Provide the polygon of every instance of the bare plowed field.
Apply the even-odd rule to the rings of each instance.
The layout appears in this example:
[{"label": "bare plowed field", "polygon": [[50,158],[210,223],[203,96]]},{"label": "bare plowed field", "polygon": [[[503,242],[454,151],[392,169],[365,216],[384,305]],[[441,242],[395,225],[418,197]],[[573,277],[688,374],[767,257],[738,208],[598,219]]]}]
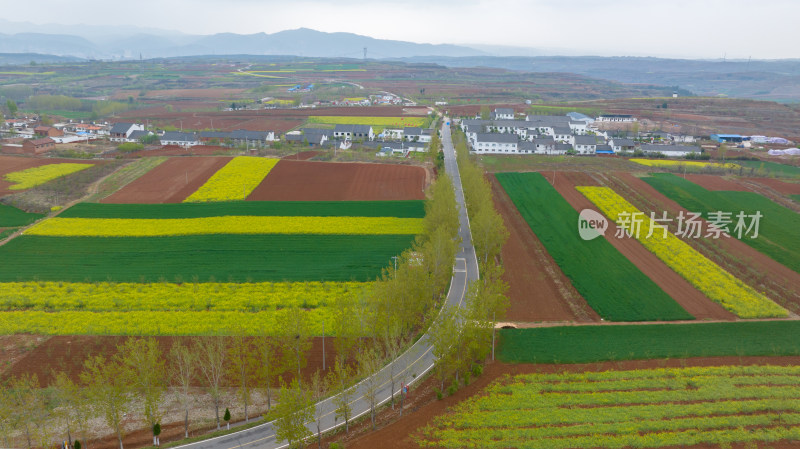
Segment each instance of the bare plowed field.
[{"label": "bare plowed field", "polygon": [[423,190],[426,182],[426,173],[424,168],[416,166],[356,163],[336,163],[304,161],[281,160],[264,180],[250,195],[247,200],[254,201],[372,201],[425,199]]},{"label": "bare plowed field", "polygon": [[782,181],[771,178],[744,178],[745,181],[753,182],[770,188],[780,193],[791,195],[800,195],[800,183],[794,183]]},{"label": "bare plowed field", "polygon": [[[739,278],[761,291],[769,290],[766,294],[772,299],[777,299],[779,304],[796,313],[800,311],[800,275],[735,238],[725,237],[715,240],[714,246],[706,246],[697,249],[705,255]],[[622,182],[622,188],[627,188],[644,198],[650,204],[642,211],[646,213],[652,210],[658,213],[665,211],[675,217],[680,211],[689,212],[675,202],[663,195],[647,183],[629,173],[623,172],[615,172],[614,177]],[[617,191],[637,206],[636,198],[630,197],[623,191]]]},{"label": "bare plowed field", "polygon": [[725,179],[719,176],[711,175],[687,174],[684,178],[710,191],[751,191],[746,186],[731,180]]},{"label": "bare plowed field", "polygon": [[515,322],[558,321],[599,321],[599,316],[590,308],[539,241],[537,237],[519,213],[495,177],[490,175],[495,205],[502,216],[509,233],[509,238],[502,250],[505,272],[503,278],[509,285],[508,296],[511,302],[505,320]]},{"label": "bare plowed field", "polygon": [[145,157],[168,156],[208,156],[219,155],[233,152],[240,153],[239,150],[221,146],[207,145],[200,145],[188,148],[181,147],[176,145],[166,145],[157,149],[149,150],[143,150],[124,154],[122,157],[127,159],[129,158],[133,159]]},{"label": "bare plowed field", "polygon": [[230,161],[232,157],[181,157],[169,159],[144,175],[103,200],[104,203],[146,204],[161,203],[177,203],[181,202],[199,188],[217,171]]},{"label": "bare plowed field", "polygon": [[[735,315],[710,300],[648,250],[637,240],[630,238],[616,238],[617,227],[613,220],[609,220],[609,227],[605,234],[608,241],[688,312],[698,319],[709,319],[732,320],[736,319]],[[578,186],[590,186],[599,185],[592,177],[587,174],[576,172],[558,172],[556,176],[556,182],[555,187],[568,202],[578,211],[585,209],[597,210],[595,205],[574,188]],[[547,177],[552,181],[552,173],[542,173]]]},{"label": "bare plowed field", "polygon": [[4,177],[6,174],[39,166],[60,163],[79,163],[84,161],[69,159],[33,158],[29,157],[0,156],[0,197],[17,192],[8,189],[13,184],[5,180]]}]

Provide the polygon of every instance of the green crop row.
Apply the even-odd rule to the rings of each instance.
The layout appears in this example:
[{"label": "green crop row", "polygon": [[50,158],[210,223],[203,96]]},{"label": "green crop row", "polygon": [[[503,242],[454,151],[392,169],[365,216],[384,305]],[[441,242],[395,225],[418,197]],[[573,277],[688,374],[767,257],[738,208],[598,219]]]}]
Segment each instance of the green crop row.
[{"label": "green crop row", "polygon": [[756,171],[755,175],[760,176],[772,176],[785,177],[800,178],[800,167],[767,161],[735,161],[735,163],[744,167],[755,169]]},{"label": "green crop row", "polygon": [[[566,389],[590,391],[594,388],[605,389],[612,386],[578,374],[527,374],[495,381],[483,393],[458,404],[451,412],[438,417],[422,431],[421,446],[448,447],[476,447],[591,448],[652,447],[796,439],[800,428],[800,390],[794,385],[788,387],[771,384],[772,376],[763,373],[776,374],[787,379],[800,380],[800,366],[781,367],[745,367],[677,368],[599,373],[601,377],[679,383],[679,388],[653,391],[640,384],[616,385],[619,389],[592,393],[573,393]],[[544,387],[567,385],[564,392],[544,392]],[[755,376],[762,385],[756,387],[750,386]]]},{"label": "green crop row", "polygon": [[28,213],[9,205],[0,204],[0,228],[5,227],[18,227],[27,225],[43,217],[41,214]]},{"label": "green crop row", "polygon": [[500,330],[500,357],[502,361],[522,363],[587,363],[599,361],[726,356],[767,356],[800,355],[800,321],[765,321],[761,322],[697,323],[677,325],[642,325],[580,326]]},{"label": "green crop row", "polygon": [[[108,218],[131,219],[173,219],[227,216],[336,216],[423,218],[425,213],[423,201],[415,200],[402,201],[249,201],[206,203],[149,204],[122,204],[80,203],[64,211],[60,216],[64,218]],[[2,209],[0,209],[0,219],[2,216]]]},{"label": "green crop row", "polygon": [[[708,213],[720,211],[731,213],[732,223],[727,226],[728,232],[733,236],[738,221],[736,216],[740,211],[750,216],[759,212],[762,216],[759,221],[758,237],[742,236],[741,241],[795,271],[800,273],[800,231],[800,215],[758,194],[751,192],[725,191],[710,191],[680,177],[670,174],[654,174],[649,177],[641,178],[646,182],[691,212],[702,213],[703,218],[708,218]],[[745,224],[749,224],[751,220],[747,219]]]},{"label": "green crop row", "polygon": [[208,235],[168,237],[63,237],[21,236],[0,247],[0,282],[33,281],[93,282],[98,281],[122,282],[195,281],[251,282],[272,281],[370,281],[379,276],[383,268],[391,264],[391,257],[399,254],[411,245],[415,237],[410,235]]},{"label": "green crop row", "polygon": [[592,308],[605,320],[626,321],[686,320],[694,318],[626,258],[603,237],[586,242],[580,238],[578,231],[578,212],[538,173],[497,173],[497,178],[514,203],[520,213],[561,269]]}]

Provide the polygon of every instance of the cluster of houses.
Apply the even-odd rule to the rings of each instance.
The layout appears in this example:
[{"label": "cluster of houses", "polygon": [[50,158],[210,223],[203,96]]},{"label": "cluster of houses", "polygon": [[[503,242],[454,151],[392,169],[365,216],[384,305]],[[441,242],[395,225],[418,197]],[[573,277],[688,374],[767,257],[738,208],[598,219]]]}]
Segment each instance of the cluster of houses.
[{"label": "cluster of houses", "polygon": [[[595,119],[578,113],[573,113],[563,116],[528,115],[523,119],[516,119],[515,110],[508,108],[498,108],[493,111],[489,119],[462,119],[458,125],[466,135],[472,151],[478,154],[528,154],[561,155],[568,154],[585,155],[630,153],[639,150],[646,154],[660,154],[670,157],[681,157],[701,151],[699,147],[679,144],[689,139],[685,137],[657,136],[660,143],[642,143],[641,135],[637,140],[625,134],[611,135],[596,128],[594,122],[625,121],[636,121],[635,117],[624,115],[615,115],[601,116]],[[646,137],[652,142],[656,142],[656,135]]]},{"label": "cluster of houses", "polygon": [[339,124],[332,129],[312,128],[303,128],[298,131],[289,132],[285,136],[286,141],[300,143],[311,146],[345,149],[351,148],[354,142],[364,147],[376,149],[380,155],[401,154],[406,155],[410,152],[425,151],[431,140],[434,130],[420,127],[386,128],[377,135],[371,125],[351,125]]}]

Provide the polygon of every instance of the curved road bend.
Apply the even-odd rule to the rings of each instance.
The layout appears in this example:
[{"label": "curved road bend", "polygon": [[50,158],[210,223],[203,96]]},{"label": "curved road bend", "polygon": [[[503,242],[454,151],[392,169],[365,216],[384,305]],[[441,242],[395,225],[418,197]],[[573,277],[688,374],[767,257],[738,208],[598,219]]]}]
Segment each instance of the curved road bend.
[{"label": "curved road bend", "polygon": [[[447,304],[460,306],[464,300],[468,284],[479,277],[476,255],[471,239],[471,233],[465,205],[463,192],[449,126],[449,118],[443,117],[442,140],[445,157],[445,170],[452,177],[456,192],[456,199],[460,207],[459,213],[461,245],[457,254],[453,275],[447,297]],[[391,397],[390,371],[393,367],[395,371],[395,396],[399,393],[401,382],[412,384],[433,368],[435,359],[426,334],[397,359],[374,375],[378,378],[380,384],[378,398],[380,405],[388,402]],[[188,449],[280,449],[289,446],[285,441],[276,441],[272,421],[248,429],[222,436],[185,445],[178,447]],[[330,398],[315,405],[324,415],[322,422],[323,432],[342,426],[344,422],[335,418],[335,407]],[[356,418],[369,413],[369,403],[363,397],[363,381],[356,387],[355,399],[351,404],[353,417]],[[316,435],[316,428],[312,422],[307,425]]]}]

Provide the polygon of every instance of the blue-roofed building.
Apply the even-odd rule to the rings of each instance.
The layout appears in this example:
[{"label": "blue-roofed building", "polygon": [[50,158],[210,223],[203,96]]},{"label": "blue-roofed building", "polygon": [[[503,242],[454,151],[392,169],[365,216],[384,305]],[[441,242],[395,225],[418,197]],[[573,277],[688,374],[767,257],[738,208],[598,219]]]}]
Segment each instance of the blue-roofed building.
[{"label": "blue-roofed building", "polygon": [[710,139],[719,143],[740,143],[746,140],[750,139],[747,137],[735,134],[711,134]]}]

